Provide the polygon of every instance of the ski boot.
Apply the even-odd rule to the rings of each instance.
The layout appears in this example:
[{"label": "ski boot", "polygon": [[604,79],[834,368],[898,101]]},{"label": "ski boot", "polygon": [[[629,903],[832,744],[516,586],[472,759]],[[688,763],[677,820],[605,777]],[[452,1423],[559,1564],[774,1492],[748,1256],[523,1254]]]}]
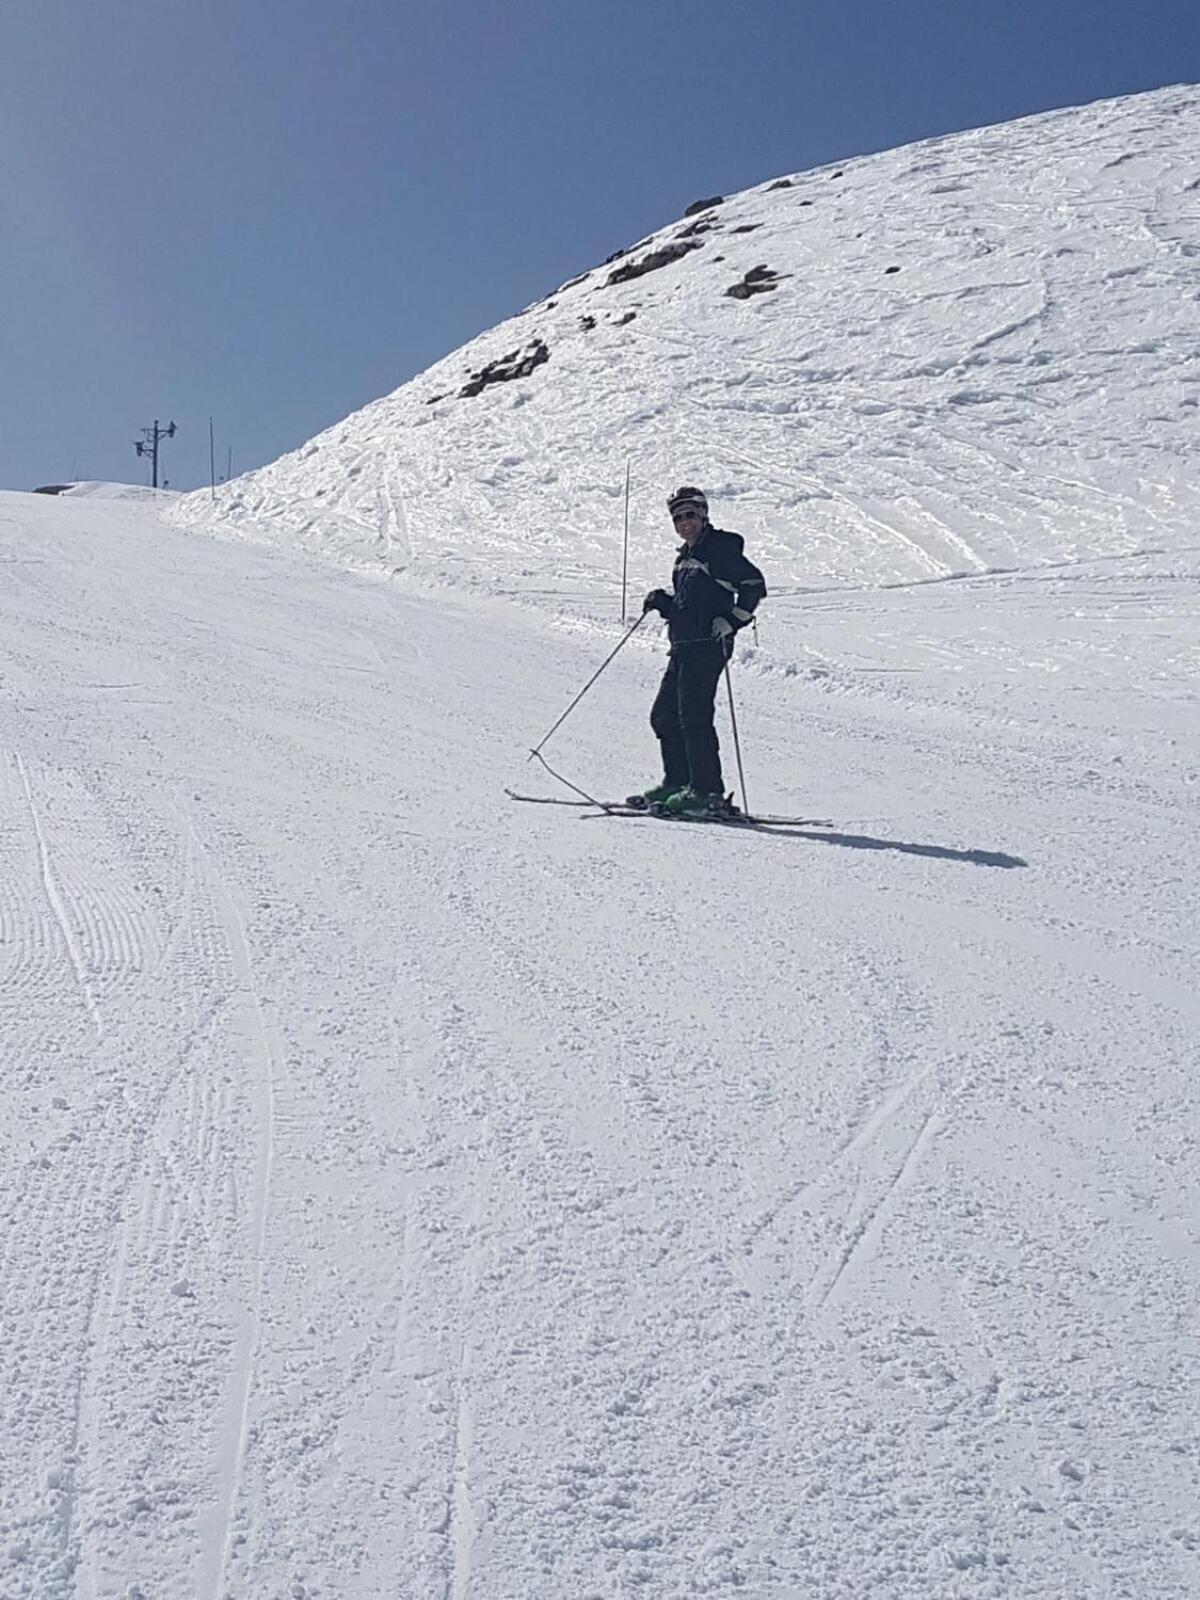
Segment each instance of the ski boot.
[{"label": "ski boot", "polygon": [[664,781],[642,793],[630,795],[626,799],[625,804],[634,809],[643,810],[652,810],[661,805],[682,789],[681,785],[671,783]]},{"label": "ski boot", "polygon": [[695,817],[741,817],[741,812],[732,802],[731,798],[721,792],[705,793],[688,786],[669,795],[654,808],[661,816],[682,818]]}]

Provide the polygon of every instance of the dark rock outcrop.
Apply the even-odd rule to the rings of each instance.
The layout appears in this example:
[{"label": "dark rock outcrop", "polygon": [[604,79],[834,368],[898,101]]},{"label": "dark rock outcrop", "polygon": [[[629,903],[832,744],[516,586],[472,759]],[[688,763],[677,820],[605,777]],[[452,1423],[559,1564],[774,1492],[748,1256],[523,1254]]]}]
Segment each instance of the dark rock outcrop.
[{"label": "dark rock outcrop", "polygon": [[549,360],[549,348],[541,338],[535,338],[524,350],[511,352],[471,374],[468,381],[459,392],[460,398],[475,397],[488,386],[528,376],[539,366]]},{"label": "dark rock outcrop", "polygon": [[692,239],[676,241],[663,246],[647,255],[614,270],[608,277],[607,286],[628,282],[669,265],[683,257],[690,251],[701,247],[700,241]]},{"label": "dark rock outcrop", "polygon": [[725,292],[727,296],[743,300],[748,299],[753,295],[772,291],[777,287],[782,278],[790,275],[780,275],[763,264],[748,271],[741,282],[727,288]]}]

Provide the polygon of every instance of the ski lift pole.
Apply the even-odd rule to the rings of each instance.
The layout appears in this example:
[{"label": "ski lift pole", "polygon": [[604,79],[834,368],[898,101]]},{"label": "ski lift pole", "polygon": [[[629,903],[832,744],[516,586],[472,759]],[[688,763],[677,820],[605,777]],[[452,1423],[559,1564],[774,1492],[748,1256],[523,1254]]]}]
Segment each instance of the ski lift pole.
[{"label": "ski lift pole", "polygon": [[583,698],[632,635],[642,624],[649,613],[644,611],[626,632],[613,650],[572,701],[535,748],[530,750],[529,759],[539,756],[545,745]]},{"label": "ski lift pole", "polygon": [[724,669],[729,702],[729,706],[734,743],[744,813],[748,818],[750,814],[747,796],[734,702],[729,662],[727,657]]}]

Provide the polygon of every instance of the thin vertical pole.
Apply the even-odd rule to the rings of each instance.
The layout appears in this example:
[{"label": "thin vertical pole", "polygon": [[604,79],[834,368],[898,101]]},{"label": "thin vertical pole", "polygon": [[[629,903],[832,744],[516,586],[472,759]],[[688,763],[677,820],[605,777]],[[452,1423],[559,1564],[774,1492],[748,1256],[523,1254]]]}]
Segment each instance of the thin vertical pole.
[{"label": "thin vertical pole", "polygon": [[627,458],[627,466],[625,488],[622,587],[621,618],[622,625],[626,620],[626,607],[628,551],[630,483],[631,462]]},{"label": "thin vertical pole", "polygon": [[157,491],[158,483],[158,459],[159,437],[159,426],[158,419],[155,419],[153,426],[152,467],[152,487]]},{"label": "thin vertical pole", "polygon": [[232,448],[230,444],[227,453],[227,463],[226,482],[230,481],[231,477],[231,470]]},{"label": "thin vertical pole", "polygon": [[211,499],[215,502],[215,464],[213,419],[210,414],[209,422],[210,444],[210,487]]},{"label": "thin vertical pole", "polygon": [[750,817],[742,760],[728,658],[724,668],[737,764],[743,804],[743,812],[746,817]]}]

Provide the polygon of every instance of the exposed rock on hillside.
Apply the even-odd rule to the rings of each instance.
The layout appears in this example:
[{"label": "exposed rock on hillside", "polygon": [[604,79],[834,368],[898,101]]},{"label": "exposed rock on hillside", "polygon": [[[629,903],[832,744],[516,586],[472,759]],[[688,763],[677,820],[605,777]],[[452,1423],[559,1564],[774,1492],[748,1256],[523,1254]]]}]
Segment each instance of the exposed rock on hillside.
[{"label": "exposed rock on hillside", "polygon": [[650,254],[616,269],[608,276],[607,287],[630,281],[667,266],[681,259],[691,251],[701,247],[701,241],[694,239],[682,239],[664,245]]},{"label": "exposed rock on hillside", "polygon": [[490,385],[525,377],[549,360],[549,347],[538,337],[521,351],[514,351],[488,364],[473,374],[459,392],[461,397],[475,397]]},{"label": "exposed rock on hillside", "polygon": [[747,271],[742,281],[726,289],[726,295],[738,299],[747,299],[754,295],[769,292],[776,288],[781,277],[789,276],[778,274],[763,264]]}]

